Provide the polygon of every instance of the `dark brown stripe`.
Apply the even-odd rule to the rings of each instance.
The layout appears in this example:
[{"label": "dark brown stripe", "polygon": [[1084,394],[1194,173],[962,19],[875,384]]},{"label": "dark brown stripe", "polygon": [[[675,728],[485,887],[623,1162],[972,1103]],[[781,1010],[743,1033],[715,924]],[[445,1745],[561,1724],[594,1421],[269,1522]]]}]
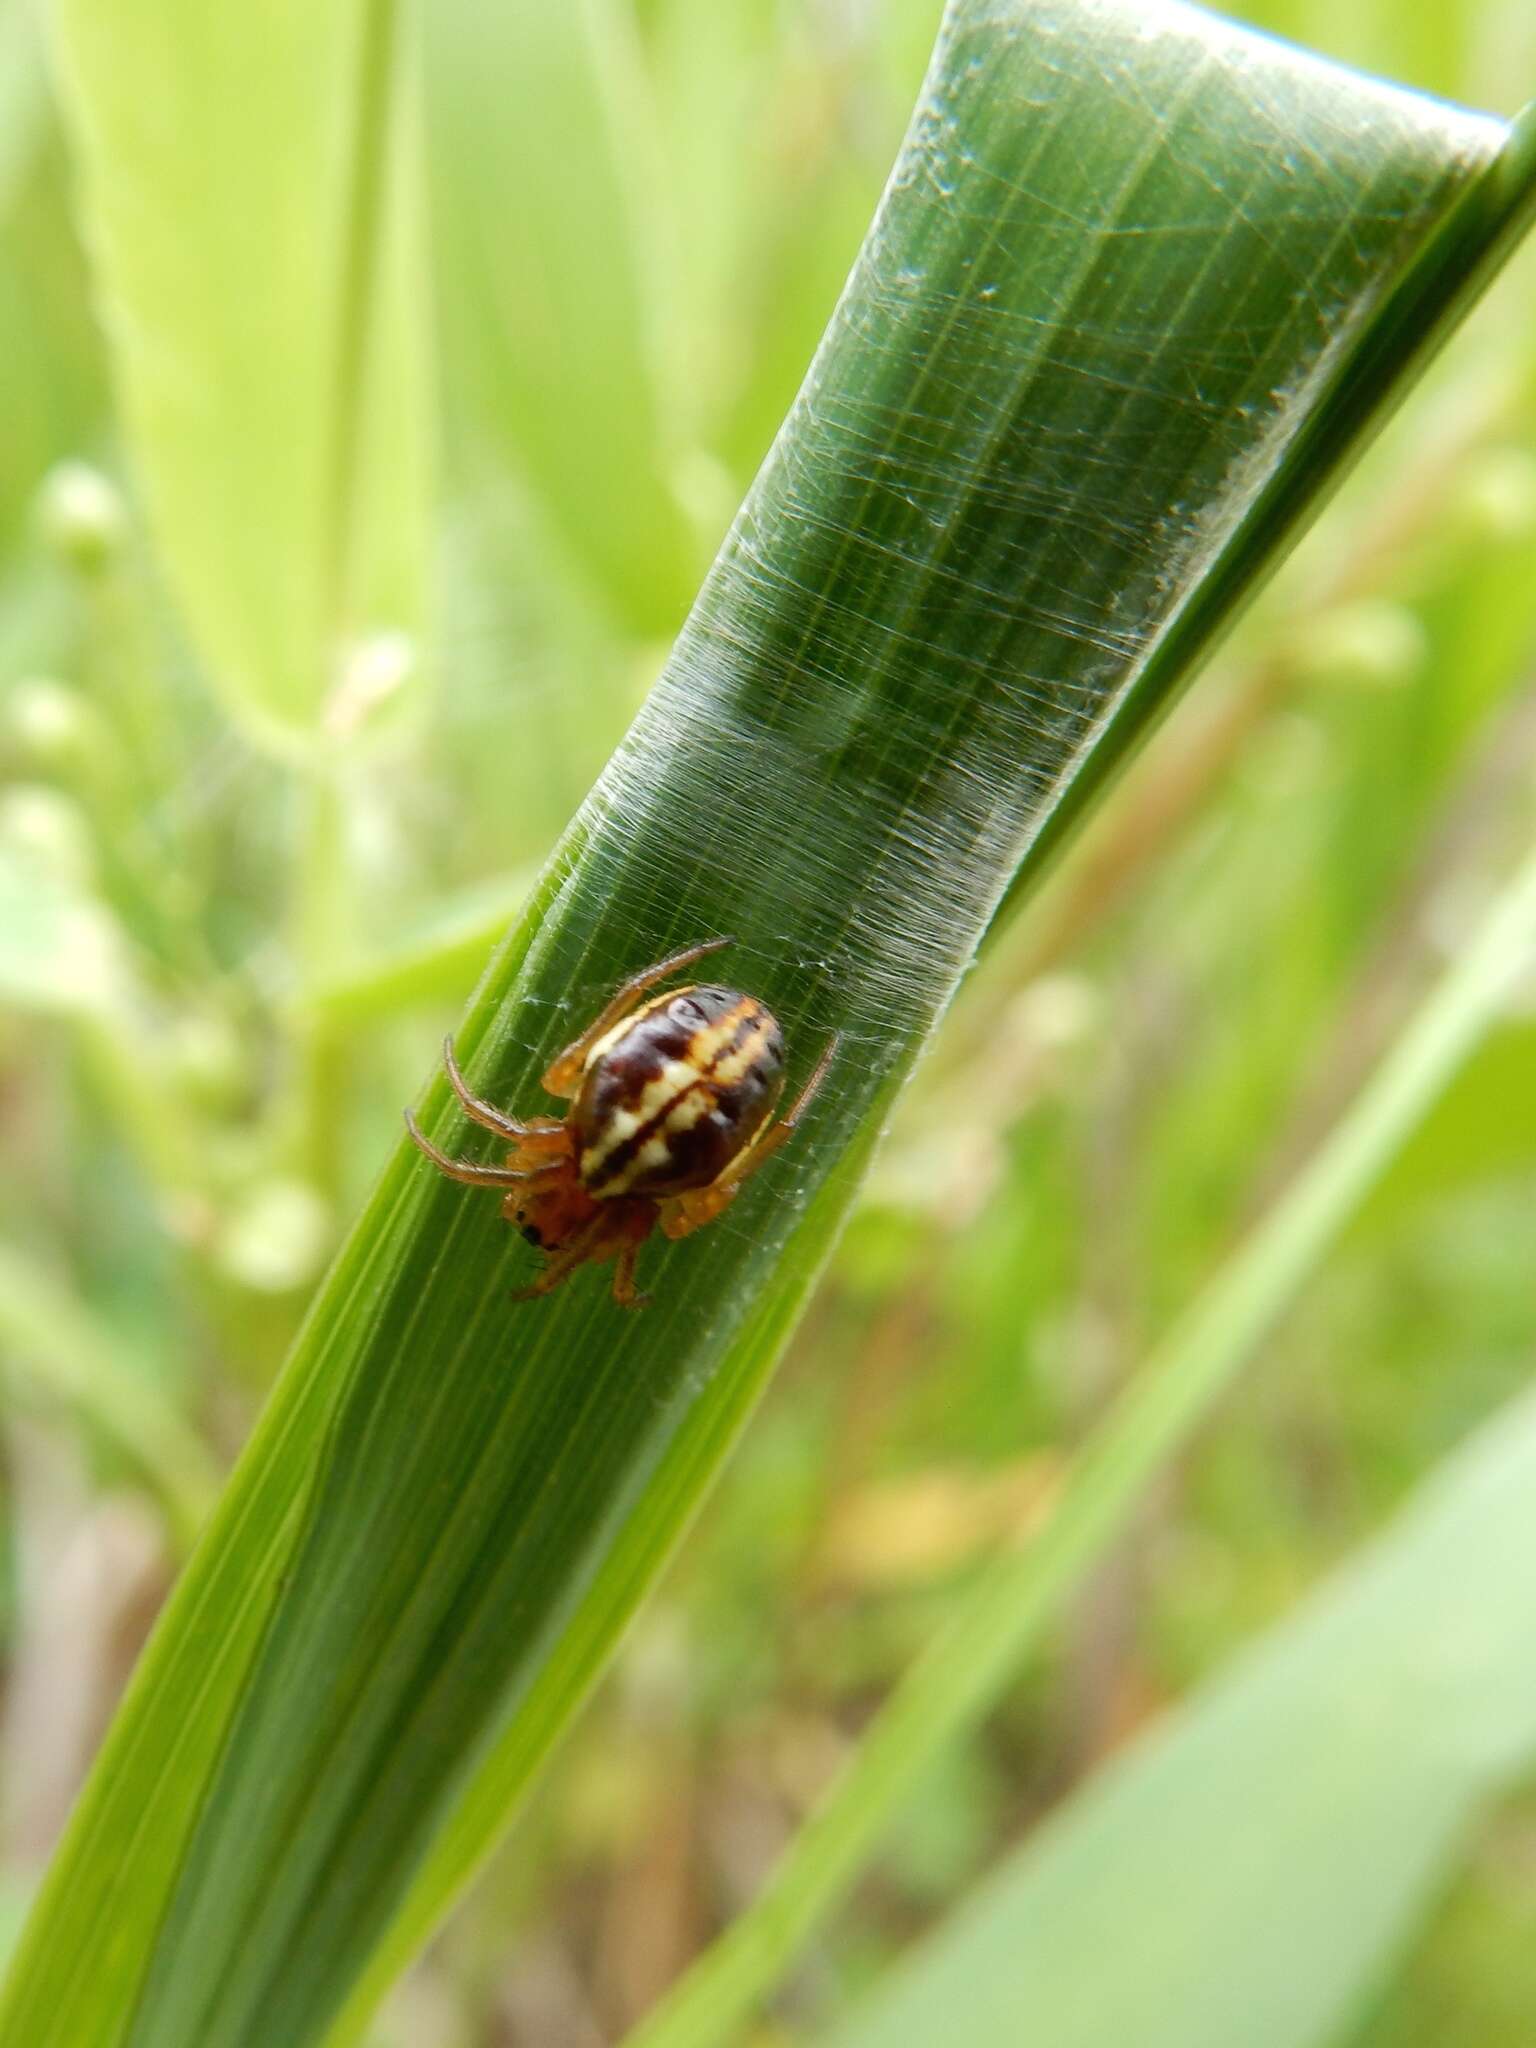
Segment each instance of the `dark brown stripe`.
[{"label": "dark brown stripe", "polygon": [[[647,1142],[654,1137],[676,1107],[709,1081],[722,1061],[738,1050],[750,1035],[765,1036],[767,1027],[762,1006],[751,998],[744,998],[741,1007],[741,1020],[731,1038],[722,1044],[706,1068],[699,1071],[691,1082],[608,1156],[603,1162],[597,1181],[589,1184],[595,1191],[620,1176]],[[717,1029],[722,1019],[696,1033],[681,1058],[691,1065],[690,1048],[708,1030]]]}]

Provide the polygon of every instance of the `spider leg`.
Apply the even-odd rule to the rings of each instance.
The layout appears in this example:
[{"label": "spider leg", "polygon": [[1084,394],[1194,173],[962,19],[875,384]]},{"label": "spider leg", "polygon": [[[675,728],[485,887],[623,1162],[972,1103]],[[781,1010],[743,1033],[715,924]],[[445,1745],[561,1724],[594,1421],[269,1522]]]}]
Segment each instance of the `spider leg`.
[{"label": "spider leg", "polygon": [[791,1109],[775,1128],[776,1143],[781,1143],[791,1134],[817,1094],[834,1059],[840,1042],[841,1032],[834,1032]]},{"label": "spider leg", "polygon": [[563,1160],[557,1160],[526,1170],[492,1166],[454,1159],[444,1153],[425,1136],[408,1108],[404,1114],[408,1133],[419,1150],[447,1177],[470,1185],[504,1187],[521,1185],[565,1170]]},{"label": "spider leg", "polygon": [[651,1297],[638,1291],[635,1282],[635,1271],[639,1248],[638,1243],[630,1243],[620,1252],[615,1268],[612,1286],[613,1299],[620,1307],[639,1309],[649,1304]]},{"label": "spider leg", "polygon": [[550,1117],[538,1117],[523,1123],[501,1111],[471,1091],[457,1062],[452,1037],[444,1039],[443,1056],[446,1073],[455,1094],[467,1115],[476,1122],[509,1138],[519,1139],[562,1129],[560,1120]]},{"label": "spider leg", "polygon": [[594,1022],[553,1061],[543,1077],[543,1085],[548,1093],[564,1099],[578,1093],[585,1056],[592,1045],[623,1018],[639,996],[663,978],[734,942],[731,937],[719,937],[675,953],[632,976],[618,990]]},{"label": "spider leg", "polygon": [[544,1297],[562,1284],[583,1261],[583,1257],[561,1254],[549,1263],[536,1281],[524,1287],[511,1291],[509,1298],[515,1302],[530,1301]]},{"label": "spider leg", "polygon": [[662,1203],[662,1229],[667,1237],[677,1240],[716,1218],[733,1201],[744,1182],[789,1140],[822,1084],[834,1058],[841,1036],[835,1032],[789,1112],[751,1141],[708,1187],[670,1198]]}]

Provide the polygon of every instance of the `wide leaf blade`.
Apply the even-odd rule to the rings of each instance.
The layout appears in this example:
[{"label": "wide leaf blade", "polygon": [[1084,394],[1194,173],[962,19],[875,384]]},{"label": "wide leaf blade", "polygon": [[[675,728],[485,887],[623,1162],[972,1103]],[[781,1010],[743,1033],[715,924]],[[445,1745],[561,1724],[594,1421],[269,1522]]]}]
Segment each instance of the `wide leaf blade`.
[{"label": "wide leaf blade", "polygon": [[63,95],[81,168],[86,229],[122,407],[163,562],[197,644],[232,713],[260,740],[286,747],[314,741],[350,638],[420,627],[426,553],[426,424],[419,281],[397,108],[401,64],[395,0],[277,0],[258,8],[209,8],[194,0],[156,0],[128,9],[109,0],[61,0],[53,12]]},{"label": "wide leaf blade", "polygon": [[1436,1476],[1388,1531],[1169,1725],[1113,1767],[1009,1862],[831,2042],[838,2048],[915,2048],[959,2027],[974,2048],[1005,2048],[1027,2037],[1070,2048],[1131,2039],[1146,2048],[1326,2048],[1376,1985],[1489,1800],[1536,1751],[1536,1581],[1512,1564],[1536,1550],[1536,1403],[1527,1397],[1500,1416]]}]

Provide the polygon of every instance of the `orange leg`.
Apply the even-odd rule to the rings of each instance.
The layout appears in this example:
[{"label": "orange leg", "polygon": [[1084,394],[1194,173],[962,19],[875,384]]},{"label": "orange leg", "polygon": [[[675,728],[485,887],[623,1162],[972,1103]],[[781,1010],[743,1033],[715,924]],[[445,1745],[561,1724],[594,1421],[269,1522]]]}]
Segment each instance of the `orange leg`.
[{"label": "orange leg", "polygon": [[472,1093],[458,1065],[451,1036],[444,1040],[443,1053],[445,1069],[454,1092],[467,1115],[476,1122],[509,1138],[521,1139],[561,1130],[563,1126],[559,1119],[543,1116],[520,1122]]},{"label": "orange leg", "polygon": [[635,1272],[639,1249],[639,1244],[631,1242],[620,1252],[615,1269],[612,1286],[613,1298],[620,1306],[631,1309],[639,1309],[649,1304],[651,1296],[638,1292],[635,1281]]},{"label": "orange leg", "polygon": [[408,1108],[405,1112],[405,1122],[410,1136],[420,1151],[446,1176],[469,1185],[500,1187],[518,1186],[566,1171],[566,1162],[563,1156],[527,1169],[494,1166],[453,1159],[436,1147],[420,1129],[412,1112]]},{"label": "orange leg", "polygon": [[734,942],[723,936],[683,950],[641,971],[623,984],[590,1027],[553,1061],[543,1077],[544,1089],[559,1098],[573,1098],[579,1091],[585,1058],[590,1047],[623,1018],[637,998],[661,979]]},{"label": "orange leg", "polygon": [[822,1085],[837,1050],[840,1034],[834,1034],[789,1113],[749,1144],[708,1187],[668,1199],[661,1204],[662,1229],[669,1239],[679,1239],[715,1219],[734,1199],[747,1179],[787,1142]]}]

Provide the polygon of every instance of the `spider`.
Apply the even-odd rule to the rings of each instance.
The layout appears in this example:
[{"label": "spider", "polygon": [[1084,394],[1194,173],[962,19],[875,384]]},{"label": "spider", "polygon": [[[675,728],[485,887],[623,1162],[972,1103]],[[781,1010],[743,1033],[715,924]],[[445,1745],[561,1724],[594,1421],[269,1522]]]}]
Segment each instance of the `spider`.
[{"label": "spider", "polygon": [[658,1221],[666,1237],[680,1239],[723,1213],[748,1177],[787,1142],[824,1080],[838,1045],[834,1034],[786,1117],[770,1122],[784,1079],[784,1034],[762,1001],[724,986],[688,985],[636,1002],[653,985],[733,942],[719,937],[675,953],[628,979],[585,1032],[555,1058],[543,1077],[545,1091],[573,1104],[566,1116],[517,1120],[472,1093],[456,1061],[451,1037],[443,1044],[446,1074],[467,1116],[511,1141],[504,1167],[451,1158],[425,1137],[409,1109],[404,1116],[411,1139],[442,1173],[466,1184],[506,1189],[501,1212],[547,1260],[539,1278],[514,1299],[548,1295],[581,1264],[616,1258],[612,1295],[621,1307],[640,1308],[650,1299],[634,1286],[637,1252]]}]

